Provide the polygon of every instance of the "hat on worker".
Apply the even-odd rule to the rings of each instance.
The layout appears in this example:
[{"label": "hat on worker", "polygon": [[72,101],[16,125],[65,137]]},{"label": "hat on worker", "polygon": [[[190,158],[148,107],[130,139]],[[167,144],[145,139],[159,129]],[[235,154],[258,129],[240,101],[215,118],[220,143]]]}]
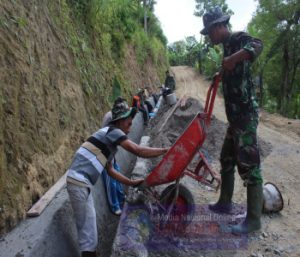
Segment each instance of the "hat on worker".
[{"label": "hat on worker", "polygon": [[124,102],[115,103],[112,109],[112,118],[111,122],[114,122],[118,120],[125,119],[129,117],[135,118],[134,117],[137,111],[135,107],[130,108],[126,102],[127,101],[123,101]]},{"label": "hat on worker", "polygon": [[203,22],[204,28],[199,32],[203,35],[208,35],[209,31],[210,28],[215,24],[219,23],[223,23],[228,24],[230,17],[229,15],[224,15],[220,7],[218,6],[216,6],[203,15]]},{"label": "hat on worker", "polygon": [[143,88],[138,88],[137,95],[140,96],[141,96],[145,93],[145,89]]}]

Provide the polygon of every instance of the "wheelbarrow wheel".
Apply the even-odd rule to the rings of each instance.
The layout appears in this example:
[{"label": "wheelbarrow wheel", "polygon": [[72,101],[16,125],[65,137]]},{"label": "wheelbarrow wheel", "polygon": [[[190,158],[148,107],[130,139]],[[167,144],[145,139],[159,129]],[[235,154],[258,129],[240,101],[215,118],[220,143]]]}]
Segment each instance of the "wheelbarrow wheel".
[{"label": "wheelbarrow wheel", "polygon": [[163,190],[160,197],[160,202],[164,208],[165,215],[170,215],[169,220],[174,224],[180,225],[186,227],[192,220],[194,214],[195,208],[195,202],[192,193],[184,185],[180,184],[178,186],[178,194],[177,199],[174,199],[176,195],[176,184],[172,184]]}]

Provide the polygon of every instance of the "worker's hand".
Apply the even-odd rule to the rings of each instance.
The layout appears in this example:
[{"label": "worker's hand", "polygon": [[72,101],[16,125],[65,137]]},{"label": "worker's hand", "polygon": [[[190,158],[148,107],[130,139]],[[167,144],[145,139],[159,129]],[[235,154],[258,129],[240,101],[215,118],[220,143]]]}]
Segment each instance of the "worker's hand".
[{"label": "worker's hand", "polygon": [[144,179],[133,179],[135,180],[131,180],[131,186],[134,186],[135,187],[141,184],[142,182],[143,184]]},{"label": "worker's hand", "polygon": [[243,49],[242,49],[237,52],[231,55],[232,56],[224,57],[222,64],[222,67],[224,71],[231,71],[235,68],[236,64],[245,60],[251,60],[251,56],[250,53]]},{"label": "worker's hand", "polygon": [[162,148],[162,152],[164,152],[162,154],[168,153],[166,152],[171,148],[167,147],[166,148]]},{"label": "worker's hand", "polygon": [[231,71],[235,68],[236,64],[236,60],[235,56],[231,55],[233,56],[226,57],[224,58],[222,63],[222,67],[224,71]]}]

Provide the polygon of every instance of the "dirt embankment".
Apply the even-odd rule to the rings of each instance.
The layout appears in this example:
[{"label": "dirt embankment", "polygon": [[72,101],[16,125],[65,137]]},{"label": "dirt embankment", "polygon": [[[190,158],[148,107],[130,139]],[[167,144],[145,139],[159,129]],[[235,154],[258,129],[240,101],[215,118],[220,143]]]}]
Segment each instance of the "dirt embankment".
[{"label": "dirt embankment", "polygon": [[[109,60],[102,60],[101,53],[91,53],[101,61],[101,65],[109,65],[104,72],[101,67],[94,67],[100,75],[95,78],[95,84],[103,86],[103,89],[88,95],[84,88],[76,57],[70,46],[70,40],[62,24],[55,22],[60,19],[64,22],[72,21],[72,17],[60,17],[63,6],[61,1],[36,1],[32,0],[24,1],[19,0],[13,1],[0,1],[0,152],[0,235],[14,227],[18,221],[24,218],[26,212],[32,205],[65,171],[72,157],[75,148],[92,132],[100,126],[102,114],[110,108],[107,104],[110,97],[114,74],[114,67]],[[134,48],[129,45],[124,48],[125,60],[120,60],[118,70],[124,70],[123,78],[135,88],[145,84],[155,84],[159,80],[155,65],[149,60],[145,69],[136,61]],[[128,96],[131,89],[125,89]],[[74,21],[70,26],[76,26]]]}]

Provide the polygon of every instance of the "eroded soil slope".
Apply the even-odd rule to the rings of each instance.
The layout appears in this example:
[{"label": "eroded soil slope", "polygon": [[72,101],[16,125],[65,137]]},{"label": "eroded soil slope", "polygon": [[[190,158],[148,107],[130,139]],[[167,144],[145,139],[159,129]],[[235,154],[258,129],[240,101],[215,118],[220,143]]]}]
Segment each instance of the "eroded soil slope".
[{"label": "eroded soil slope", "polygon": [[[77,54],[74,54],[74,45],[69,42],[76,40],[76,25],[66,8],[61,1],[48,1],[22,0],[8,1],[0,1],[0,235],[12,229],[18,222],[24,218],[27,210],[63,175],[71,160],[74,151],[86,137],[100,126],[103,115],[110,108],[108,100],[111,96],[113,80],[117,70],[132,88],[125,88],[127,96],[137,87],[145,84],[154,85],[159,80],[156,70],[157,66],[153,64],[150,57],[144,69],[137,61],[133,47],[129,45],[124,46],[124,60],[118,60],[119,67],[113,66],[111,59],[101,58],[101,54],[89,46],[90,56],[98,61],[95,66],[96,73],[93,77],[93,85],[89,85],[88,93],[82,77],[82,69],[79,70],[78,62],[84,62],[77,56],[84,54],[84,49],[87,45],[77,45]],[[75,32],[72,37],[66,32],[66,28],[73,28]]]}]

